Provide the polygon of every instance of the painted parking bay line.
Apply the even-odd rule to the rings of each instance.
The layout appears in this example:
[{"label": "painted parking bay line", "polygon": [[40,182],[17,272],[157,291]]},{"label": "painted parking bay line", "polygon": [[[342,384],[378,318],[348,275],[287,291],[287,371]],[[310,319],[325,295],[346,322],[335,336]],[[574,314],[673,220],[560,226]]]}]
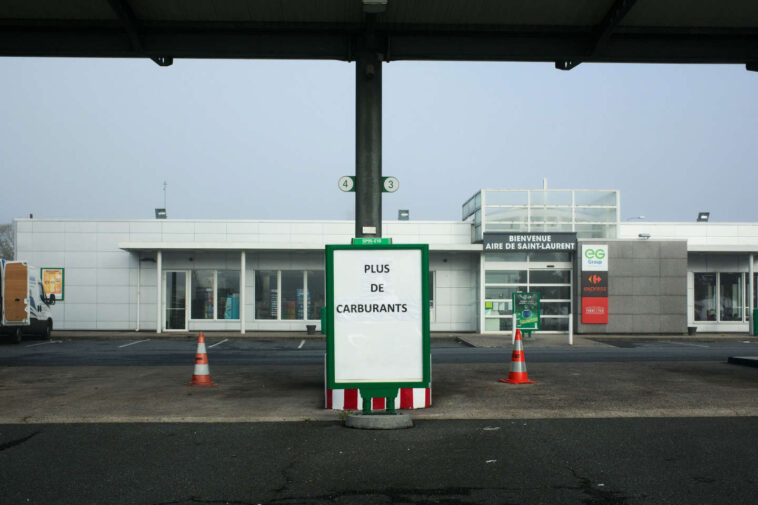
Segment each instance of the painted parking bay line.
[{"label": "painted parking bay line", "polygon": [[131,342],[117,347],[121,348],[137,344],[142,342],[146,342],[150,340],[151,339],[146,339],[142,340]]},{"label": "painted parking bay line", "polygon": [[229,339],[227,338],[212,345],[208,346],[208,348],[212,348],[223,343],[228,341]]},{"label": "painted parking bay line", "polygon": [[63,342],[60,340],[51,340],[49,341],[33,344],[27,345],[24,347],[32,347],[50,344],[61,343]]},{"label": "painted parking bay line", "polygon": [[689,346],[691,346],[703,348],[710,348],[710,346],[701,344],[688,343],[678,342],[670,342],[670,343],[678,345]]}]

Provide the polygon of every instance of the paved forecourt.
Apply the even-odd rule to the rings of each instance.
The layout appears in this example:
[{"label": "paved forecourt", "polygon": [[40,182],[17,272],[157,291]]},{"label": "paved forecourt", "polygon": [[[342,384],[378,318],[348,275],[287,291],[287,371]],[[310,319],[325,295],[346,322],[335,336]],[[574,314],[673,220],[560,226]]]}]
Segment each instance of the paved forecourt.
[{"label": "paved forecourt", "polygon": [[[196,388],[187,386],[192,374],[192,366],[12,366],[0,367],[0,423],[139,422],[221,422],[339,420],[345,414],[324,409],[324,369],[322,365],[214,366],[211,359],[211,374],[218,387]],[[528,363],[529,378],[537,384],[515,385],[499,383],[498,379],[508,377],[509,363],[436,364],[433,368],[432,406],[428,409],[409,411],[414,419],[583,418],[650,417],[758,416],[758,370],[717,361],[566,363]]]}]

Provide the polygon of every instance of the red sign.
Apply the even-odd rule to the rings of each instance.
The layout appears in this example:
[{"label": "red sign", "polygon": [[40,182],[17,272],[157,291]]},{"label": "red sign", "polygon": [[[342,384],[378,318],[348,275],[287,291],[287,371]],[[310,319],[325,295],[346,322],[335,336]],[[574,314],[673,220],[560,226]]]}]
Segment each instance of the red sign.
[{"label": "red sign", "polygon": [[608,297],[582,297],[582,324],[608,324]]}]

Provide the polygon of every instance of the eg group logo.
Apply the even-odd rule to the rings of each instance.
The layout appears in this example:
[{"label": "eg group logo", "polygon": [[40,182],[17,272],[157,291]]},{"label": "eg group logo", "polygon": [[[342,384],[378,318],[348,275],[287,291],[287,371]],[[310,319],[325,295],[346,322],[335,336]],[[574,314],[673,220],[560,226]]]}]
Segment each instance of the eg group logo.
[{"label": "eg group logo", "polygon": [[608,271],[608,245],[582,244],[582,271]]}]

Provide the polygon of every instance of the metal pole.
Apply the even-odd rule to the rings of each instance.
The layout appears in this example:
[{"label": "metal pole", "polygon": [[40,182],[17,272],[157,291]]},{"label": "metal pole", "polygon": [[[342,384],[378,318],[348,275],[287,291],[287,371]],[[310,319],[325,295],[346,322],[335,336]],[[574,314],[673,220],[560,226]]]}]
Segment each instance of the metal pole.
[{"label": "metal pole", "polygon": [[382,90],[381,57],[376,51],[362,50],[357,54],[356,61],[356,180],[355,203],[355,237],[382,237],[381,224],[382,212],[381,205],[382,189],[381,185],[382,169],[381,159],[382,151]]}]

